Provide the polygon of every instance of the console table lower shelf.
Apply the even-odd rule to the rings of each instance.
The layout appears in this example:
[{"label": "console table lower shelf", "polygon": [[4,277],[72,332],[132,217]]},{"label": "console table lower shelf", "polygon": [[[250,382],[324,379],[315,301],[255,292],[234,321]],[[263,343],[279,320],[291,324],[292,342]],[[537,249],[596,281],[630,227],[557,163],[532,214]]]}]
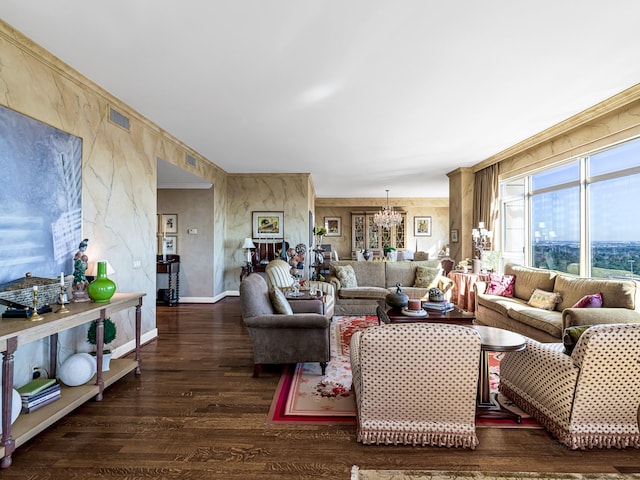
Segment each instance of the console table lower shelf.
[{"label": "console table lower shelf", "polygon": [[[60,399],[33,412],[27,414],[21,413],[11,427],[12,437],[14,439],[16,448],[20,446],[83,404],[97,396],[100,392],[95,376],[86,384],[74,387],[68,387],[61,383],[61,395]],[[110,363],[110,370],[102,374],[105,388],[138,368],[138,361],[130,359],[112,359]],[[5,448],[0,445],[0,458],[5,456]]]}]

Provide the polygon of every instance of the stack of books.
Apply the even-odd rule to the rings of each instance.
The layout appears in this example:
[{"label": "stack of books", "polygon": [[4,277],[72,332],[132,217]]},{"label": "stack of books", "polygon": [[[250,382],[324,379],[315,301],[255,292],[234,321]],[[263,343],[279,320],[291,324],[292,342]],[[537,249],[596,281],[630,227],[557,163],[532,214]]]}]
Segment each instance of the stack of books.
[{"label": "stack of books", "polygon": [[454,310],[455,307],[453,303],[447,301],[437,302],[427,301],[423,301],[422,306],[424,309],[441,312],[446,312]]},{"label": "stack of books", "polygon": [[19,388],[17,390],[21,397],[22,405],[22,413],[30,413],[59,399],[61,394],[60,385],[55,379],[39,379],[34,380]]}]

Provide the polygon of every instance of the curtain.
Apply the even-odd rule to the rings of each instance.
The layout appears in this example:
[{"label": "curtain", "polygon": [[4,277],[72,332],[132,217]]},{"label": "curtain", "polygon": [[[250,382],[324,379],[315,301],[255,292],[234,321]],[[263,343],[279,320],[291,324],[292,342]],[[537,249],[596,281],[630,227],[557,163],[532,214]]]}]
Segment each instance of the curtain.
[{"label": "curtain", "polygon": [[496,222],[498,213],[498,164],[494,164],[475,173],[474,180],[473,223],[473,228],[476,228],[479,222],[483,221],[488,230],[494,231],[494,226]]}]

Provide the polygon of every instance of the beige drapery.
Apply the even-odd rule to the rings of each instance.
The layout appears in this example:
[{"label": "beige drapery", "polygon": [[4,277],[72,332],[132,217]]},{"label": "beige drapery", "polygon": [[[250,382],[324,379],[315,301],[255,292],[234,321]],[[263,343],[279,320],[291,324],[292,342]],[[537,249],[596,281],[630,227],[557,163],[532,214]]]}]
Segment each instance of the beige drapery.
[{"label": "beige drapery", "polygon": [[476,228],[479,222],[483,221],[488,230],[494,231],[494,226],[496,222],[498,213],[498,196],[499,192],[498,175],[498,164],[494,164],[476,172],[474,178],[474,190],[473,213],[472,217],[473,221],[473,227]]}]

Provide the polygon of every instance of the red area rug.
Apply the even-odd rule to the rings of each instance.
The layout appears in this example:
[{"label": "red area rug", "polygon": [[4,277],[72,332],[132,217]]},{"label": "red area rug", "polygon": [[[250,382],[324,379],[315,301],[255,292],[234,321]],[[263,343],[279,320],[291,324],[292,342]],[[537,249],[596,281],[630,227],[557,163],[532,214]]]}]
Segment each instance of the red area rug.
[{"label": "red area rug", "polygon": [[[349,344],[351,336],[355,331],[379,324],[375,316],[338,316],[333,319],[331,330],[331,342],[332,356],[326,371],[326,376],[322,377],[319,363],[308,363],[285,366],[274,396],[267,420],[267,424],[280,424],[284,423],[303,424],[355,425],[356,421],[355,416],[356,412],[354,398],[351,392],[351,371],[349,357]],[[542,428],[539,423],[513,405],[507,398],[500,395],[500,401],[504,406],[521,414],[523,420],[520,424],[508,419],[477,418],[477,427],[520,428]],[[492,352],[490,356],[491,390],[496,392],[499,379],[499,364],[502,354]]]}]

